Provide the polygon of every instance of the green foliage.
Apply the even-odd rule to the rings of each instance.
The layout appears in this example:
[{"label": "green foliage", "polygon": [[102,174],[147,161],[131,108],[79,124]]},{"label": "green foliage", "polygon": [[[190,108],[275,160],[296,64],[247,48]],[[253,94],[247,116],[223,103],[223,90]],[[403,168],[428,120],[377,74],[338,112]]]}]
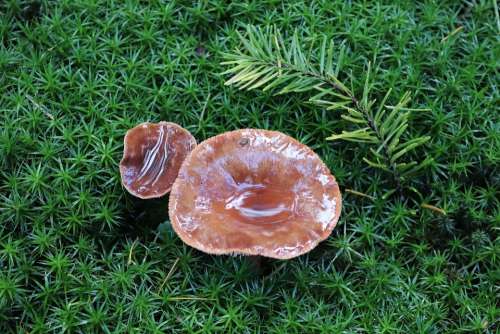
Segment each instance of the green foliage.
[{"label": "green foliage", "polygon": [[[0,2],[0,333],[17,333],[383,333],[498,333],[498,301],[500,206],[498,79],[498,32],[492,1],[347,1],[341,0],[239,1],[207,0],[199,1],[9,0]],[[165,222],[167,199],[145,202],[130,199],[120,184],[118,169],[125,131],[142,121],[172,121],[188,128],[199,141],[224,131],[247,127],[282,130],[316,150],[344,187],[372,196],[368,199],[343,190],[343,213],[331,237],[310,253],[289,261],[264,261],[262,275],[257,275],[246,257],[209,256],[184,245]],[[326,36],[328,40],[345,40],[345,45],[334,46],[334,73],[339,62],[338,78],[352,91],[362,93],[369,61],[378,66],[369,74],[374,99],[381,102],[387,90],[392,90],[387,103],[395,106],[408,89],[412,91],[412,106],[431,110],[411,113],[403,141],[427,135],[433,138],[424,145],[427,155],[436,158],[411,182],[422,196],[381,198],[387,186],[384,173],[377,173],[361,159],[372,157],[377,145],[354,145],[341,141],[325,142],[332,133],[358,129],[355,124],[304,100],[320,91],[270,96],[269,91],[257,94],[224,85],[222,54],[242,46],[237,32],[248,25],[265,26],[273,25],[281,32],[298,30],[298,38],[307,47],[310,36]],[[418,208],[423,202],[445,209],[446,215]],[[422,147],[403,158],[419,161]]]},{"label": "green foliage", "polygon": [[309,102],[326,107],[327,110],[343,110],[342,119],[355,125],[357,129],[348,131],[344,130],[339,134],[329,136],[327,140],[341,140],[373,144],[377,148],[370,148],[371,158],[362,157],[371,166],[392,173],[399,190],[402,182],[407,180],[414,174],[432,161],[430,157],[420,163],[401,161],[407,154],[428,141],[430,136],[413,137],[405,142],[402,137],[407,129],[411,111],[425,111],[407,107],[411,95],[406,91],[395,106],[386,105],[391,89],[380,102],[370,99],[373,86],[370,82],[370,62],[368,66],[362,98],[358,99],[352,91],[338,79],[342,59],[347,56],[344,43],[336,56],[334,52],[334,42],[324,36],[319,51],[314,48],[314,35],[308,51],[304,51],[296,29],[288,46],[280,32],[269,27],[264,29],[248,26],[246,36],[239,34],[242,46],[233,53],[224,53],[226,60],[221,64],[231,66],[222,74],[230,74],[231,78],[227,80],[225,84],[248,90],[260,88],[264,91],[275,90],[276,94],[314,92],[316,94],[309,98]]}]

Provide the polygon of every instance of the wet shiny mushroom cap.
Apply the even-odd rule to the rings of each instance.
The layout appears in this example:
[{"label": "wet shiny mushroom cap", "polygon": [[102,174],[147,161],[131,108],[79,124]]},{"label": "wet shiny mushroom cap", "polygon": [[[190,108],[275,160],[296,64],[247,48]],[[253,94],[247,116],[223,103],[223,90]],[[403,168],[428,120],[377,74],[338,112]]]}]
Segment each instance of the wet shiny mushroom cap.
[{"label": "wet shiny mushroom cap", "polygon": [[341,195],[335,179],[320,158],[309,148],[283,133],[265,130],[245,129],[225,133],[211,138],[198,145],[185,160],[170,194],[169,213],[173,228],[183,241],[193,247],[210,254],[235,254],[258,255],[281,259],[293,258],[309,251],[330,235],[338,220],[341,210]]},{"label": "wet shiny mushroom cap", "polygon": [[188,131],[175,123],[165,122],[158,123],[143,123],[127,131],[124,140],[124,151],[120,166],[121,179],[124,186],[132,195],[144,199],[160,197],[169,192],[176,178],[183,161],[196,145],[196,140]]}]

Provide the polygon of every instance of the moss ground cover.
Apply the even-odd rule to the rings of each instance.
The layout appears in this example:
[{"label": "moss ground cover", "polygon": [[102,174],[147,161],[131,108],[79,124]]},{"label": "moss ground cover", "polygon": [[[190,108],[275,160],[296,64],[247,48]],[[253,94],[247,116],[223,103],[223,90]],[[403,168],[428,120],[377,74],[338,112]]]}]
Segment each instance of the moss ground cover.
[{"label": "moss ground cover", "polygon": [[[299,333],[380,332],[395,333],[498,332],[500,229],[499,190],[500,126],[498,61],[500,57],[499,22],[495,1],[257,1],[232,2],[219,0],[181,1],[31,1],[9,0],[0,2],[0,333],[29,333],[66,332],[103,333],[213,333]],[[342,218],[332,236],[309,254],[289,261],[265,261],[262,274],[255,273],[248,258],[207,256],[184,245],[168,227],[165,199],[139,203],[128,196],[120,184],[118,166],[126,130],[141,122],[162,120],[180,123],[200,141],[224,131],[247,127],[279,130],[312,147],[330,167],[345,192]],[[241,46],[236,31],[243,32],[248,24],[259,26],[274,25],[284,33],[297,30],[304,42],[325,35],[346,49],[341,66],[355,93],[363,90],[363,73],[369,61],[377,65],[375,90],[381,94],[392,88],[395,100],[409,90],[413,92],[412,107],[430,110],[412,114],[408,134],[432,138],[412,153],[415,159],[435,158],[410,184],[416,189],[384,200],[383,196],[392,183],[385,173],[367,166],[362,159],[369,153],[366,144],[325,141],[333,133],[340,133],[348,124],[336,112],[310,105],[304,93],[273,96],[271,92],[242,91],[224,85],[223,54]]]}]

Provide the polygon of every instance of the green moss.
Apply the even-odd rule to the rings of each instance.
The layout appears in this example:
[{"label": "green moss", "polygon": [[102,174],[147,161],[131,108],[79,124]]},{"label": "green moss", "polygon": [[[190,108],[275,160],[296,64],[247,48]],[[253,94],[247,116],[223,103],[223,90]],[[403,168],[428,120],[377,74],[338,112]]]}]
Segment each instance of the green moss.
[{"label": "green moss", "polygon": [[[0,332],[86,332],[296,333],[371,332],[496,332],[500,315],[497,304],[499,269],[499,158],[498,29],[493,1],[464,2],[438,1],[347,2],[343,1],[256,1],[232,3],[220,0],[194,1],[36,1],[10,0],[0,3],[0,307]],[[148,205],[132,202],[120,185],[118,168],[125,130],[140,122],[162,120],[178,122],[201,140],[224,131],[246,127],[268,128],[282,131],[313,147],[331,168],[342,187],[374,196],[375,200],[345,192],[342,218],[332,236],[309,254],[289,261],[264,261],[263,276],[256,275],[246,258],[208,256],[186,246],[163,224],[159,229]],[[431,136],[431,140],[412,154],[419,161],[430,155],[436,160],[412,181],[421,195],[412,192],[385,200],[380,197],[388,190],[387,175],[363,164],[368,148],[363,145],[325,142],[325,138],[346,128],[338,113],[308,105],[301,93],[274,97],[270,93],[243,92],[224,85],[222,54],[238,47],[237,33],[249,24],[259,26],[273,24],[282,31],[298,30],[305,36],[324,36],[347,48],[342,67],[356,92],[362,91],[364,66],[370,60],[380,68],[373,79],[381,93],[391,88],[396,97],[413,90],[412,106],[431,110],[411,115],[409,130],[410,136]],[[445,210],[446,216],[419,206],[425,202]]]}]

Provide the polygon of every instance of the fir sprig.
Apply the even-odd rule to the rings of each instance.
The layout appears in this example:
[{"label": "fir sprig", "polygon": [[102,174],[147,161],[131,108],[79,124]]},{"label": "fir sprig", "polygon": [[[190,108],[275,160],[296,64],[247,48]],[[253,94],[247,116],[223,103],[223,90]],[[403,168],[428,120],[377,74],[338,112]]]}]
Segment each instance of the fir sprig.
[{"label": "fir sprig", "polygon": [[334,43],[323,38],[319,52],[314,48],[313,43],[307,52],[303,50],[297,31],[288,44],[280,32],[270,27],[263,29],[248,25],[245,35],[239,34],[242,48],[226,54],[223,64],[231,67],[222,74],[231,75],[225,84],[248,90],[259,88],[264,91],[271,90],[278,94],[314,91],[314,95],[308,101],[331,110],[341,109],[344,113],[340,117],[356,126],[354,130],[345,130],[340,134],[332,134],[327,140],[342,140],[372,144],[370,151],[371,156],[362,158],[368,165],[392,173],[396,186],[400,190],[407,179],[430,162],[431,158],[418,162],[406,159],[408,153],[429,140],[429,136],[416,137],[405,140],[404,135],[407,129],[411,112],[419,110],[406,107],[410,100],[410,92],[405,93],[394,106],[386,104],[391,92],[390,89],[380,103],[370,97],[373,86],[370,81],[371,67],[368,63],[365,84],[361,98],[356,97],[353,91],[338,79],[341,61],[346,49],[342,46],[336,57],[338,61],[334,61]]}]

